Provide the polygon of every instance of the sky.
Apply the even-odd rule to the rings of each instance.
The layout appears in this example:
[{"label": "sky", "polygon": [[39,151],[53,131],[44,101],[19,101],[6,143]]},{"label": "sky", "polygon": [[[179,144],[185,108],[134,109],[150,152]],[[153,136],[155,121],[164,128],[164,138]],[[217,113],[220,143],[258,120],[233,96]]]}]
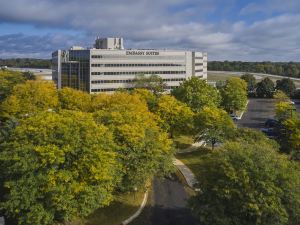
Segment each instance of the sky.
[{"label": "sky", "polygon": [[30,57],[35,58],[51,58],[51,52],[60,49],[67,49],[73,45],[78,45],[86,47],[92,47],[96,36],[105,37],[123,37],[125,48],[178,49],[183,49],[207,52],[210,60],[269,61],[300,61],[300,0],[294,0],[157,0],[0,0],[0,58]]}]

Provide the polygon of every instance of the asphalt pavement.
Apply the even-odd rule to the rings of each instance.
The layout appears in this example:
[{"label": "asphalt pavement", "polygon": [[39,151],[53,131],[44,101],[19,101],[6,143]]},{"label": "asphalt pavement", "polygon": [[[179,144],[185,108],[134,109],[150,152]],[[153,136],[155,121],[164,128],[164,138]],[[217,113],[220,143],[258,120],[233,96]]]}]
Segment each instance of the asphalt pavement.
[{"label": "asphalt pavement", "polygon": [[174,179],[155,179],[153,183],[153,189],[150,194],[148,201],[148,205],[143,211],[141,215],[135,220],[130,225],[199,225],[191,214],[187,207],[187,203],[188,195],[185,190],[183,185],[174,176]]},{"label": "asphalt pavement", "polygon": [[239,120],[237,124],[239,128],[240,127],[247,127],[257,129],[264,127],[264,124],[266,120],[270,118],[274,118],[275,114],[275,100],[273,99],[266,99],[252,98],[254,99],[249,99],[249,101],[247,109],[244,114],[241,120]]}]

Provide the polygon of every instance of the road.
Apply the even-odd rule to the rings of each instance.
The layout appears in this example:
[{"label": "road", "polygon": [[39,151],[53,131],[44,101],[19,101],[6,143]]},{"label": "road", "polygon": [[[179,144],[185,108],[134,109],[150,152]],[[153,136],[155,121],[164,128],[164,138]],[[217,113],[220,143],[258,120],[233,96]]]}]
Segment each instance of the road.
[{"label": "road", "polygon": [[41,76],[44,80],[52,80],[52,70],[50,69],[44,69],[28,68],[20,68],[8,67],[7,69],[14,71],[26,72],[28,71],[33,73],[37,76]]},{"label": "road", "polygon": [[242,72],[226,71],[208,71],[208,72],[224,74],[234,75],[241,76],[246,73],[249,73],[259,77],[260,76],[266,77],[267,76],[276,78],[281,79],[286,78],[290,78],[292,80],[296,81],[300,81],[300,78],[296,78],[283,76],[270,74],[258,73],[246,72]]},{"label": "road", "polygon": [[185,190],[183,185],[177,180],[165,179],[155,179],[153,183],[153,189],[149,197],[148,201],[148,205],[139,217],[130,224],[133,225],[199,225],[192,216],[190,212],[186,207],[188,196]]}]

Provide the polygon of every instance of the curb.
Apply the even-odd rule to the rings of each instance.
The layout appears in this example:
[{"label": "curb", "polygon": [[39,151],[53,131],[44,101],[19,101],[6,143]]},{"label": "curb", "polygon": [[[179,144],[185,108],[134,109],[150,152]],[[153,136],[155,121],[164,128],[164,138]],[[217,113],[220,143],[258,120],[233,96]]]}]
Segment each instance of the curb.
[{"label": "curb", "polygon": [[144,195],[143,201],[142,202],[138,210],[130,217],[122,222],[121,225],[126,225],[133,221],[133,220],[139,216],[146,205],[148,197],[148,191],[146,191]]},{"label": "curb", "polygon": [[197,181],[194,174],[193,173],[183,162],[175,158],[173,159],[173,163],[179,170],[184,177],[189,187],[191,187],[193,190],[196,183],[197,185]]},{"label": "curb", "polygon": [[245,108],[241,114],[240,117],[238,117],[239,120],[242,119],[243,114],[244,114],[247,109],[249,101],[248,99],[245,107]]}]

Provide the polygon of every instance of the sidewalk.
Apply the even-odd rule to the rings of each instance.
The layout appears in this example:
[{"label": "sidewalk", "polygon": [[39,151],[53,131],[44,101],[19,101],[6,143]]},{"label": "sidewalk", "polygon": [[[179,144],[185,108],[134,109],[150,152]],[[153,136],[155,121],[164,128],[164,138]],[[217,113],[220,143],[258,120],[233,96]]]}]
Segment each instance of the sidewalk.
[{"label": "sidewalk", "polygon": [[197,183],[196,177],[195,176],[191,170],[182,162],[179,160],[175,158],[173,160],[173,164],[178,168],[184,177],[189,187],[194,188],[196,183]]}]

